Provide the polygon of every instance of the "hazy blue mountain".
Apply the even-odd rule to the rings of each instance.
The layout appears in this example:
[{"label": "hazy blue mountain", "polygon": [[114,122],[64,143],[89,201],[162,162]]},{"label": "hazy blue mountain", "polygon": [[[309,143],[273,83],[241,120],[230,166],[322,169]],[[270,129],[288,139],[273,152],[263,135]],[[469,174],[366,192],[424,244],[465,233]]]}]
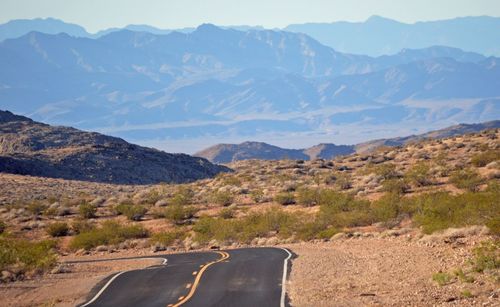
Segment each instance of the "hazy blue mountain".
[{"label": "hazy blue mountain", "polygon": [[304,33],[333,48],[338,51],[343,52],[377,56],[397,53],[402,49],[408,48],[417,49],[425,48],[436,45],[444,45],[482,54],[500,56],[500,18],[484,16],[476,17],[464,17],[447,20],[420,22],[408,24],[377,16],[373,16],[364,22],[343,22],[295,24],[287,26],[284,30],[294,32]]},{"label": "hazy blue mountain", "polygon": [[10,38],[16,38],[33,31],[37,31],[48,34],[53,34],[66,33],[69,35],[77,37],[87,37],[89,35],[84,28],[78,25],[64,22],[60,20],[52,18],[39,18],[35,19],[23,19],[13,20],[3,24],[0,24],[0,41]]},{"label": "hazy blue mountain", "polygon": [[479,122],[500,118],[500,66],[497,59],[442,46],[418,50],[405,50],[394,55],[375,58],[341,53],[323,45],[306,35],[279,31],[239,31],[206,24],[189,33],[173,32],[163,35],[123,30],[110,33],[97,39],[72,37],[66,34],[51,35],[33,32],[19,38],[0,42],[0,107],[52,124],[72,125],[84,130],[95,130],[147,145],[164,148],[163,141],[169,140],[168,150],[193,152],[207,145],[193,145],[200,141],[218,143],[222,140],[240,141],[258,136],[264,141],[280,138],[289,142],[307,142],[302,147],[320,143],[351,143],[404,133],[409,134],[462,122]]}]

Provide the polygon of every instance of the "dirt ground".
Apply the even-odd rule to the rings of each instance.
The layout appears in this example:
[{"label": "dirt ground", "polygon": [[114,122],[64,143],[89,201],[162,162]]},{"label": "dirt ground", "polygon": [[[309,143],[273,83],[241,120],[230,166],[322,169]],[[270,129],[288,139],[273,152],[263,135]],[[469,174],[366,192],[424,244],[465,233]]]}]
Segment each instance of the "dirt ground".
[{"label": "dirt ground", "polygon": [[[313,244],[309,243],[287,246],[298,255],[294,260],[289,281],[288,292],[293,306],[465,306],[500,306],[500,288],[489,278],[483,274],[472,275],[477,279],[472,283],[460,282],[457,277],[449,285],[440,286],[432,280],[432,275],[440,271],[451,273],[458,268],[467,268],[467,262],[471,255],[471,249],[486,238],[479,236],[461,239],[451,243],[440,242],[439,238],[419,239],[410,234],[397,237],[379,238],[351,238]],[[472,297],[464,297],[464,291],[469,291]]]}]

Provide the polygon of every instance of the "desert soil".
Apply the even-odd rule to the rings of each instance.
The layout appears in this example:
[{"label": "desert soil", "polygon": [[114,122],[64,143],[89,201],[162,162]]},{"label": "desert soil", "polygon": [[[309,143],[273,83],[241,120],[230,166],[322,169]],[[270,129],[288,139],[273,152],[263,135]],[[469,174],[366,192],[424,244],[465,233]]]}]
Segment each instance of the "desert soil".
[{"label": "desert soil", "polygon": [[[289,281],[288,292],[293,306],[496,306],[500,306],[500,289],[489,277],[481,275],[473,275],[477,279],[472,283],[466,283],[456,280],[445,286],[440,286],[432,280],[432,275],[440,271],[452,273],[456,268],[466,268],[471,255],[472,248],[485,238],[479,236],[468,238],[462,238],[447,244],[438,236],[421,239],[410,234],[397,237],[381,238],[351,238],[313,244],[309,243],[289,245],[298,257],[294,259]],[[472,292],[472,297],[466,298],[461,294],[465,290]]]}]

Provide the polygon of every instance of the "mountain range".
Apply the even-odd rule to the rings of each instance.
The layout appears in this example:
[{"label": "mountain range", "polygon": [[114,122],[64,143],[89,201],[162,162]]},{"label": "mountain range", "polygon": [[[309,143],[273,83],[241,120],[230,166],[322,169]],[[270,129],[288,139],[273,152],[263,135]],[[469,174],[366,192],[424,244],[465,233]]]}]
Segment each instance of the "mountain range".
[{"label": "mountain range", "polygon": [[[497,43],[500,39],[500,18],[487,16],[473,16],[442,20],[417,22],[410,24],[375,15],[362,22],[351,22],[341,21],[329,23],[314,23],[292,24],[278,30],[306,34],[322,43],[340,52],[378,56],[396,53],[403,49],[420,49],[438,45],[444,45],[488,55],[500,56],[500,47]],[[81,26],[52,18],[38,18],[13,20],[0,25],[0,41],[10,38],[16,38],[34,31],[50,34],[66,33],[71,36],[77,37],[96,38],[121,30],[127,30],[157,34],[167,34],[174,31],[188,33],[194,31],[196,27],[191,27],[179,29],[162,29],[149,25],[128,25],[122,28],[114,28],[104,29],[95,33],[89,33]],[[222,28],[245,31],[250,30],[266,30],[260,26],[223,26]]]},{"label": "mountain range", "polygon": [[500,115],[500,59],[444,46],[437,46],[421,49],[405,49],[393,55],[374,57],[339,52],[304,34],[258,29],[234,30],[205,24],[188,33],[172,32],[164,34],[118,30],[96,38],[74,37],[64,33],[52,34],[33,32],[0,43],[0,107],[51,124],[75,126],[80,129],[98,131],[141,144],[177,152],[194,152],[208,145],[225,141],[256,139],[269,142],[280,139],[279,146],[309,146],[319,143],[356,143],[377,138],[424,132],[463,122],[480,122],[498,119]]},{"label": "mountain range", "polygon": [[230,171],[228,168],[213,164],[202,158],[197,158],[182,154],[171,154],[160,151],[131,144],[121,139],[95,133],[81,131],[70,127],[56,127],[34,121],[26,117],[20,116],[7,111],[0,111],[0,172],[46,177],[60,178],[76,180],[126,184],[147,184],[164,182],[169,183],[182,183],[215,176],[217,173]]},{"label": "mountain range", "polygon": [[293,149],[283,148],[265,143],[261,142],[252,142],[248,141],[240,144],[218,144],[205,149],[194,154],[196,156],[205,158],[210,161],[216,163],[228,163],[243,160],[255,159],[268,160],[277,160],[288,159],[297,160],[332,159],[337,156],[348,155],[353,153],[368,154],[381,147],[391,147],[400,146],[426,139],[438,139],[482,131],[488,129],[500,128],[500,120],[476,124],[461,124],[430,132],[418,135],[413,135],[402,137],[374,140],[354,145],[319,144],[305,149]]}]

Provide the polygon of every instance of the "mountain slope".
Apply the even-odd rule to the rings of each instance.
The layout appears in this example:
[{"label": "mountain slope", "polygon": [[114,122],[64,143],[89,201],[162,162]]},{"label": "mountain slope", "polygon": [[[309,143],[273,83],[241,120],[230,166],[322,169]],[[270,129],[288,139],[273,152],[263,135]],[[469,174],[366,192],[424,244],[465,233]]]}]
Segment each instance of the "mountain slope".
[{"label": "mountain slope", "polygon": [[479,122],[498,119],[500,115],[500,66],[497,58],[485,58],[480,55],[442,46],[419,50],[405,50],[395,55],[376,58],[340,53],[305,35],[279,31],[238,31],[205,24],[190,33],[174,32],[164,35],[125,30],[114,32],[96,39],[70,37],[66,34],[51,35],[33,32],[17,39],[10,39],[0,43],[0,107],[29,116],[39,121],[60,125],[73,125],[81,129],[101,132],[163,149],[190,152],[200,151],[199,139],[230,143],[257,138],[268,142],[279,137],[291,141],[284,146],[293,146],[304,139],[309,142],[305,146],[333,141],[337,143],[358,142],[404,133],[409,134],[460,122]]},{"label": "mountain slope", "polygon": [[424,48],[436,45],[444,45],[488,55],[500,56],[500,47],[496,42],[500,41],[500,18],[487,16],[469,17],[464,17],[447,20],[420,22],[408,24],[377,16],[372,16],[364,22],[343,22],[295,24],[287,26],[284,30],[292,32],[304,33],[314,38],[322,43],[342,52],[361,54],[376,56],[392,54],[406,48]]},{"label": "mountain slope", "polygon": [[496,120],[488,122],[476,124],[461,124],[433,131],[418,135],[409,135],[411,136],[375,140],[353,145],[338,145],[325,143],[316,145],[305,149],[286,149],[260,142],[246,142],[239,144],[220,144],[212,146],[196,153],[195,156],[202,157],[207,159],[215,163],[228,163],[236,161],[253,159],[270,160],[295,159],[305,160],[324,159],[332,159],[337,156],[348,155],[354,153],[366,154],[371,152],[382,146],[400,146],[425,139],[437,139],[477,132],[488,129],[500,128],[500,120]]},{"label": "mountain slope", "polygon": [[225,167],[214,165],[204,159],[196,158],[182,154],[171,154],[152,149],[130,144],[121,139],[90,132],[85,132],[69,127],[55,127],[33,121],[25,117],[15,115],[7,111],[0,111],[0,172],[49,177],[90,181],[127,184],[148,184],[162,182],[173,182],[177,183],[186,182],[213,176],[220,172],[229,171]]}]

